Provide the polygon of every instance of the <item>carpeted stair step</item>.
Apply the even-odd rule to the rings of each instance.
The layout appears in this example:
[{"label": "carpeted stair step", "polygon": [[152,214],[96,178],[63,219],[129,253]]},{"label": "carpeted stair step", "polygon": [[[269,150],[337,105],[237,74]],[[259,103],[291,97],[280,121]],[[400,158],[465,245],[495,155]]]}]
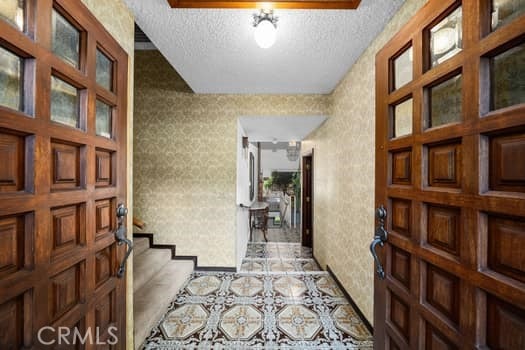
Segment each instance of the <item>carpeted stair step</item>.
[{"label": "carpeted stair step", "polygon": [[171,250],[167,249],[147,249],[147,250],[133,258],[133,288],[134,292],[141,288],[147,282],[157,275],[162,268],[171,260]]},{"label": "carpeted stair step", "polygon": [[134,251],[134,255],[135,257],[139,255],[145,251],[149,248],[149,238],[137,237],[133,239]]},{"label": "carpeted stair step", "polygon": [[149,247],[149,239],[144,237],[137,237],[133,238],[133,251],[135,255],[136,256],[141,254],[145,252]]},{"label": "carpeted stair step", "polygon": [[151,330],[156,324],[167,310],[168,306],[175,297],[182,286],[189,278],[194,268],[193,260],[170,260],[154,277],[134,292],[134,335],[135,349],[139,349]]}]

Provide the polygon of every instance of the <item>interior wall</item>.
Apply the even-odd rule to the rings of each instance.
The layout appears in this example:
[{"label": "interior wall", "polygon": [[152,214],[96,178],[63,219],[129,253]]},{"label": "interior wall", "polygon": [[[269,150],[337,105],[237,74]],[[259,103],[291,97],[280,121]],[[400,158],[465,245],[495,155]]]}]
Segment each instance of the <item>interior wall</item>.
[{"label": "interior wall", "polygon": [[[128,228],[132,228],[133,204],[133,192],[132,188],[133,182],[132,164],[133,158],[133,91],[134,85],[133,81],[134,49],[134,16],[125,4],[123,0],[81,0],[86,6],[102,24],[105,28],[127,53],[128,57],[128,76],[127,111],[127,204],[128,211],[127,224]],[[126,289],[126,319],[127,327],[126,331],[127,337],[127,348],[134,349],[133,340],[133,267],[132,255],[127,262]],[[128,236],[132,237],[132,230],[128,229]]]},{"label": "interior wall", "polygon": [[277,149],[275,152],[270,149],[262,149],[261,152],[261,169],[263,173],[263,177],[270,177],[273,171],[298,171],[299,167],[299,158],[295,161],[291,161],[287,158],[287,154],[286,149]]},{"label": "interior wall", "polygon": [[[247,207],[257,201],[257,197],[258,175],[257,171],[258,153],[258,148],[250,142],[247,151],[243,150],[242,145],[242,137],[247,136],[240,122],[238,120],[237,133],[237,204],[242,204]],[[236,259],[236,267],[238,271],[246,254],[247,246],[249,239],[249,213],[247,209],[238,206],[236,210],[237,220]],[[254,195],[253,200],[250,200],[250,182],[249,155],[251,152],[254,157]]]},{"label": "interior wall", "polygon": [[371,323],[373,319],[373,260],[369,251],[369,245],[373,237],[374,229],[375,130],[375,55],[398,30],[425,4],[427,0],[407,0],[401,8],[346,75],[330,97],[331,110],[327,121],[302,144],[302,150],[314,149],[314,255],[325,269],[328,264],[335,274]]},{"label": "interior wall", "polygon": [[237,142],[237,119],[241,115],[276,116],[326,115],[328,108],[328,98],[324,95],[221,95],[195,94],[177,91],[177,82],[180,78],[158,51],[137,51],[135,58],[134,207],[135,215],[147,223],[146,230],[155,234],[155,243],[177,244],[177,255],[197,255],[199,266],[216,266],[233,267],[237,265],[236,246],[237,224],[236,194]]}]

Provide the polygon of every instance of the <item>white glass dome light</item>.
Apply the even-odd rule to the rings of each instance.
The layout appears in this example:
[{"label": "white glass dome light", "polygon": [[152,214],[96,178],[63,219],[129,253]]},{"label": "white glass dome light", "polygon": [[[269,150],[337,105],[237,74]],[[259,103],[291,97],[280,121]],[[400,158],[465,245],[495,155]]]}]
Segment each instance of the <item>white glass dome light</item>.
[{"label": "white glass dome light", "polygon": [[274,45],[276,40],[276,36],[277,28],[276,29],[277,17],[273,17],[273,10],[261,10],[260,14],[254,16],[254,27],[255,25],[254,36],[255,40],[259,47],[264,49],[269,48]]},{"label": "white glass dome light", "polygon": [[256,27],[254,33],[255,40],[259,47],[266,49],[272,47],[276,40],[276,28],[274,24],[270,20],[264,19]]}]

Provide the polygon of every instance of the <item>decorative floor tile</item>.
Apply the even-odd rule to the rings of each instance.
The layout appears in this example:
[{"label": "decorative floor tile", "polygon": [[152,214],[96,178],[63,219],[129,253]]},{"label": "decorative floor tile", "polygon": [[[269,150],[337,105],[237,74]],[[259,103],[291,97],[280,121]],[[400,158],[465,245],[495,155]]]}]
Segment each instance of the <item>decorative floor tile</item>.
[{"label": "decorative floor tile", "polygon": [[333,313],[333,317],[336,327],[353,337],[357,339],[367,339],[370,335],[367,329],[356,313],[354,309],[349,305],[339,305]]},{"label": "decorative floor tile", "polygon": [[160,326],[163,333],[167,338],[179,338],[183,339],[203,328],[206,323],[209,315],[201,305],[189,305],[184,305],[168,314],[164,322]]},{"label": "decorative floor tile", "polygon": [[312,260],[307,262],[302,265],[303,271],[318,271],[319,269],[319,268],[316,263]]},{"label": "decorative floor tile", "polygon": [[307,288],[304,282],[295,277],[285,276],[286,277],[281,277],[275,280],[274,285],[274,289],[279,292],[285,296],[290,297],[298,297],[302,295],[306,292]]},{"label": "decorative floor tile", "polygon": [[190,281],[186,288],[191,294],[196,295],[206,295],[211,293],[215,291],[219,288],[221,281],[217,277],[213,276],[203,276]]},{"label": "decorative floor tile", "polygon": [[321,329],[321,325],[316,314],[308,309],[301,305],[289,305],[282,309],[277,315],[278,321],[278,328],[281,330],[293,339],[297,340],[306,339],[310,339]]},{"label": "decorative floor tile", "polygon": [[264,270],[264,265],[260,263],[252,261],[245,261],[241,266],[241,271],[256,272],[263,272]]},{"label": "decorative floor tile", "polygon": [[[282,228],[269,227],[267,234],[268,242],[277,242],[296,243],[300,243],[301,240],[299,228],[290,228],[286,226]],[[264,242],[264,238],[260,230],[255,230],[253,233],[253,238],[254,242]]]},{"label": "decorative floor tile", "polygon": [[295,271],[295,266],[290,263],[279,261],[280,262],[275,262],[270,265],[270,270],[273,271],[278,271],[282,272],[291,271]]},{"label": "decorative floor tile", "polygon": [[323,277],[316,281],[316,285],[318,289],[327,294],[334,297],[341,297],[344,295],[343,294],[338,287],[334,281],[329,277]]},{"label": "decorative floor tile", "polygon": [[230,289],[236,294],[240,296],[253,296],[263,290],[263,283],[261,280],[254,277],[240,277],[232,282]]},{"label": "decorative floor tile", "polygon": [[262,314],[258,310],[251,306],[245,305],[240,306],[235,306],[224,313],[221,318],[220,327],[229,339],[233,340],[237,339],[242,340],[250,339],[258,331],[262,329]]},{"label": "decorative floor tile", "polygon": [[282,350],[292,350],[373,349],[372,336],[337,285],[327,272],[321,271],[311,255],[311,249],[302,247],[299,243],[256,242],[249,245],[239,273],[213,272],[194,272],[189,280],[144,343],[144,349],[214,349],[235,350],[239,349]]}]

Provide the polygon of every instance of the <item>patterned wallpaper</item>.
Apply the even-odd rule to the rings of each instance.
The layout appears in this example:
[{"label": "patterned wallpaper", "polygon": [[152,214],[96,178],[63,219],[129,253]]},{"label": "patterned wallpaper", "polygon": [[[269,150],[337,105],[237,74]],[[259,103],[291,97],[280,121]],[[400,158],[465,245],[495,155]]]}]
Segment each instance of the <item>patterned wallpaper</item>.
[{"label": "patterned wallpaper", "polygon": [[177,255],[197,255],[199,266],[236,266],[236,154],[237,118],[241,116],[258,115],[278,116],[283,115],[295,116],[328,114],[328,98],[323,95],[202,95],[184,92],[184,85],[176,73],[158,51],[137,51],[135,57],[134,180],[134,214],[147,222],[147,231],[155,233],[155,242],[177,244]]},{"label": "patterned wallpaper", "polygon": [[427,1],[423,0],[407,0],[400,10],[350,70],[330,97],[331,110],[330,117],[303,145],[303,149],[314,149],[314,255],[325,268],[328,264],[371,323],[373,320],[373,261],[368,248],[373,236],[374,224],[374,190],[375,168],[374,164],[375,136],[375,55],[402,26]]},{"label": "patterned wallpaper", "polygon": [[104,26],[109,33],[116,39],[129,56],[133,56],[134,52],[134,17],[123,0],[81,0],[83,2]]}]

